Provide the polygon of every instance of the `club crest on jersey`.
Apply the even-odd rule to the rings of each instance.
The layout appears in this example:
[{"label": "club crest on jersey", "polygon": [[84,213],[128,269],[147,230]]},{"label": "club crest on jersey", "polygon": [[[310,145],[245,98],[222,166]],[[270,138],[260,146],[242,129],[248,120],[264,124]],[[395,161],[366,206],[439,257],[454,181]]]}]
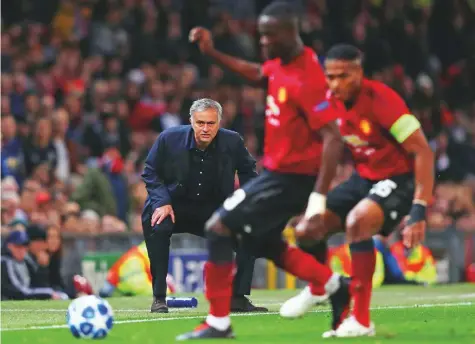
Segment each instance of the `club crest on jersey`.
[{"label": "club crest on jersey", "polygon": [[363,140],[359,136],[355,135],[345,135],[347,136],[343,136],[343,140],[348,144],[354,147],[360,147],[367,146],[368,144],[368,142]]},{"label": "club crest on jersey", "polygon": [[282,87],[280,87],[278,91],[278,95],[277,98],[279,103],[285,103],[287,100],[287,92],[286,88]]},{"label": "club crest on jersey", "polygon": [[359,126],[361,130],[365,135],[369,135],[372,131],[372,127],[370,122],[368,120],[364,119],[362,119]]}]

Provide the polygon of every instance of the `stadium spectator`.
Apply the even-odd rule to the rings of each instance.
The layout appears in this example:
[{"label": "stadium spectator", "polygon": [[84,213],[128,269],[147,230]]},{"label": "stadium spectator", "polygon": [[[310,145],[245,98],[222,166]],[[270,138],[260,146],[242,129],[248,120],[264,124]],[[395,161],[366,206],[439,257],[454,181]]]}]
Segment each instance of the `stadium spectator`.
[{"label": "stadium spectator", "polygon": [[17,126],[14,117],[8,114],[5,114],[2,109],[1,129],[2,141],[1,168],[1,175],[2,179],[12,175],[20,186],[23,182],[25,175],[24,157],[22,144],[20,140],[17,136]]},{"label": "stadium spectator", "polygon": [[28,249],[28,260],[31,278],[31,286],[38,288],[47,288],[51,286],[49,275],[50,275],[49,267],[50,261],[50,257],[47,251],[47,241],[46,243],[47,233],[42,227],[36,225],[32,225],[27,227],[27,233],[29,238]]},{"label": "stadium spectator", "polygon": [[61,272],[62,248],[62,241],[60,229],[58,226],[52,225],[47,228],[46,237],[46,248],[49,255],[49,267],[48,265],[49,274],[48,278],[52,287],[61,290],[65,290],[65,286]]},{"label": "stadium spectator", "polygon": [[69,113],[63,108],[62,108],[55,111],[52,117],[53,123],[53,131],[54,139],[53,143],[58,156],[58,160],[55,172],[55,175],[58,180],[65,183],[70,181],[71,174],[78,171],[78,149],[77,144],[67,137],[69,125]]},{"label": "stadium spectator", "polygon": [[3,248],[2,246],[1,267],[2,274],[1,295],[2,300],[15,300],[38,299],[66,299],[69,297],[64,293],[55,291],[51,288],[37,288],[32,285],[33,279],[29,267],[29,256],[27,258],[29,238],[25,231],[13,231],[6,237]]},{"label": "stadium spectator", "polygon": [[[41,117],[34,124],[32,137],[26,140],[24,147],[24,151],[25,167],[27,175],[32,175],[38,167],[44,163],[46,164],[48,173],[52,172],[57,167],[58,159],[56,148],[54,146],[52,138],[52,125],[50,117]],[[37,177],[42,179],[42,176]]]}]

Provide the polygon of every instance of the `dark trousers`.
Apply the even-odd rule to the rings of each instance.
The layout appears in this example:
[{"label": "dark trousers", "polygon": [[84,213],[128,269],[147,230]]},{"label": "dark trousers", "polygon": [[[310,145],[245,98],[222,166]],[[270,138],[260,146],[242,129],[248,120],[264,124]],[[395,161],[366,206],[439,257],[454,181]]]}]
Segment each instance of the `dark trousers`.
[{"label": "dark trousers", "polygon": [[[151,217],[153,210],[145,209],[142,218],[142,223],[144,235],[150,261],[150,266],[152,278],[153,292],[154,296],[158,298],[165,298],[167,289],[166,278],[168,271],[170,240],[172,234],[184,233],[188,233],[202,237],[204,237],[204,227],[206,222],[211,216],[217,207],[213,205],[198,205],[177,203],[172,206],[175,214],[175,224],[168,216],[160,225],[155,225],[155,229],[151,227]],[[250,295],[255,259],[246,249],[245,244],[236,244],[236,259],[237,271],[234,280],[234,296]]]}]

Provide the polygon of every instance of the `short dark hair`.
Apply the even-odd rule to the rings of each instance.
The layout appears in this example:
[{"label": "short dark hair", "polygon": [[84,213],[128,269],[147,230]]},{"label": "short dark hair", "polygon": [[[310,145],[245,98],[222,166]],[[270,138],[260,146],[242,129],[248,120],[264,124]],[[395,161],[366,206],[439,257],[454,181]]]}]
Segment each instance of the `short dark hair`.
[{"label": "short dark hair", "polygon": [[338,44],[331,47],[328,51],[326,55],[326,59],[331,59],[347,61],[362,60],[363,54],[357,47],[349,44]]},{"label": "short dark hair", "polygon": [[268,16],[273,17],[279,20],[299,20],[299,15],[296,9],[293,5],[288,2],[284,1],[274,1],[263,9],[260,15],[264,15]]}]

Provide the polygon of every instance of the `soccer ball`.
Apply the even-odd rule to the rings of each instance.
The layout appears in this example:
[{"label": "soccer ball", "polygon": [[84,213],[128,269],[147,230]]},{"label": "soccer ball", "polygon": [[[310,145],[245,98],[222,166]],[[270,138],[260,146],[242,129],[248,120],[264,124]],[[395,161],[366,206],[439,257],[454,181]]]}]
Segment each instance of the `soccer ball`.
[{"label": "soccer ball", "polygon": [[109,303],[105,300],[94,295],[86,295],[78,298],[72,301],[68,308],[67,315],[67,323],[70,330],[74,337],[78,338],[99,339],[105,338],[113,325],[113,312]]}]

